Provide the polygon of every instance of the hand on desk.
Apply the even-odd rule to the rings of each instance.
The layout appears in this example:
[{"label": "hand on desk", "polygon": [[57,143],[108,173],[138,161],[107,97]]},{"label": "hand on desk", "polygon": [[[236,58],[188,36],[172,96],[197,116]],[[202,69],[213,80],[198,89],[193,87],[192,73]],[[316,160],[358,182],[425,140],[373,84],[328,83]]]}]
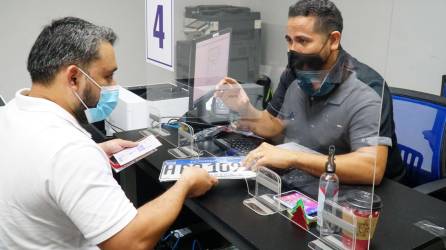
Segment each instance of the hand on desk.
[{"label": "hand on desk", "polygon": [[247,167],[255,169],[262,166],[268,167],[283,168],[287,168],[291,166],[291,161],[295,156],[295,152],[287,149],[280,148],[264,142],[258,147],[250,152],[245,158],[242,164]]},{"label": "hand on desk", "polygon": [[137,146],[138,144],[137,142],[129,141],[121,139],[115,139],[100,143],[97,145],[105,152],[108,157],[110,157],[114,154],[126,148],[133,147]]},{"label": "hand on desk", "polygon": [[180,179],[177,181],[181,182],[185,182],[189,188],[188,193],[188,197],[196,197],[202,195],[207,192],[211,188],[219,182],[215,177],[209,175],[207,171],[201,168],[189,167],[184,169]]}]

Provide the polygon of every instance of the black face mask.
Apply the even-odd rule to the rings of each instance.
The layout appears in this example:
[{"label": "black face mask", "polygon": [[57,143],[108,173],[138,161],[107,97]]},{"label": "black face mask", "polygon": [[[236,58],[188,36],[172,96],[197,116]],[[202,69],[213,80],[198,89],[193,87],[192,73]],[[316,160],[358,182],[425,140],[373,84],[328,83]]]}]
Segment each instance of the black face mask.
[{"label": "black face mask", "polygon": [[296,70],[300,70],[300,71],[304,70],[309,71],[320,71],[325,63],[324,59],[320,56],[320,52],[322,51],[326,44],[328,40],[328,38],[318,53],[312,53],[306,54],[297,52],[292,50],[288,51],[288,63],[287,67],[292,70],[293,73]]},{"label": "black face mask", "polygon": [[317,71],[321,70],[325,62],[324,61],[319,54],[304,54],[291,50],[289,51],[288,52],[288,63],[287,67],[293,71],[298,70],[305,70],[303,69],[310,71]]}]

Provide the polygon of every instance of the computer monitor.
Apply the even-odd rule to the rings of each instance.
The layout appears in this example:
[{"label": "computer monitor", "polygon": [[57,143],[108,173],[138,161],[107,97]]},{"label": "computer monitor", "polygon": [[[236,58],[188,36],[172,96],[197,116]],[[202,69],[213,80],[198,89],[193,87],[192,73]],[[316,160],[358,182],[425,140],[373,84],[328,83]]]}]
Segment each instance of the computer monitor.
[{"label": "computer monitor", "polygon": [[5,106],[6,104],[6,102],[2,96],[0,94],[0,106]]},{"label": "computer monitor", "polygon": [[231,33],[231,29],[226,29],[215,33],[195,40],[195,45],[192,51],[193,54],[191,60],[194,64],[190,66],[193,71],[193,75],[189,92],[189,110],[197,109],[199,105],[203,105],[212,95],[218,82],[228,75],[229,60]]}]

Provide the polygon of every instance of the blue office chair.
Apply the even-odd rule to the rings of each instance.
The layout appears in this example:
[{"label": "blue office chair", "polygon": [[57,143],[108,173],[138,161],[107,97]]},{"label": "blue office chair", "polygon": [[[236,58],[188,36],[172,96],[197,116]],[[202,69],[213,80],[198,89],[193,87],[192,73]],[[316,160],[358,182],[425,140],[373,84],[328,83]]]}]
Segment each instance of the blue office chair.
[{"label": "blue office chair", "polygon": [[404,182],[409,185],[412,183],[417,183],[420,178],[419,177],[423,172],[421,168],[423,161],[423,155],[419,152],[407,146],[401,145],[403,144],[398,144],[399,149],[401,153],[402,160],[406,167],[406,174]]},{"label": "blue office chair", "polygon": [[391,88],[395,126],[398,141],[403,160],[406,166],[406,177],[403,183],[414,188],[419,191],[429,194],[446,187],[446,169],[446,140],[445,136],[446,122],[446,99],[435,95],[415,91],[396,88]]}]

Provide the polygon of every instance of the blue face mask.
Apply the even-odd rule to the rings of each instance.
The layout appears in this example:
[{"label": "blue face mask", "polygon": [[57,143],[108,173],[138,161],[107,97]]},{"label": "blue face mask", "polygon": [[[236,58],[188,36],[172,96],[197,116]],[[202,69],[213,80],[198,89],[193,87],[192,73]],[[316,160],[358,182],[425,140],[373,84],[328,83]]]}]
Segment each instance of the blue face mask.
[{"label": "blue face mask", "polygon": [[[331,92],[336,85],[327,81],[328,71],[296,71],[295,73],[297,77],[297,82],[299,86],[307,95],[312,96],[323,96]],[[313,87],[313,83],[321,83],[320,88],[315,90]]]},{"label": "blue face mask", "polygon": [[119,87],[118,85],[102,87],[92,78],[82,70],[79,68],[80,72],[84,74],[87,78],[91,82],[101,89],[99,100],[95,108],[89,108],[79,96],[75,91],[75,94],[86,109],[84,112],[89,123],[92,123],[104,120],[109,117],[112,112],[117,105],[118,101],[119,93]]}]

